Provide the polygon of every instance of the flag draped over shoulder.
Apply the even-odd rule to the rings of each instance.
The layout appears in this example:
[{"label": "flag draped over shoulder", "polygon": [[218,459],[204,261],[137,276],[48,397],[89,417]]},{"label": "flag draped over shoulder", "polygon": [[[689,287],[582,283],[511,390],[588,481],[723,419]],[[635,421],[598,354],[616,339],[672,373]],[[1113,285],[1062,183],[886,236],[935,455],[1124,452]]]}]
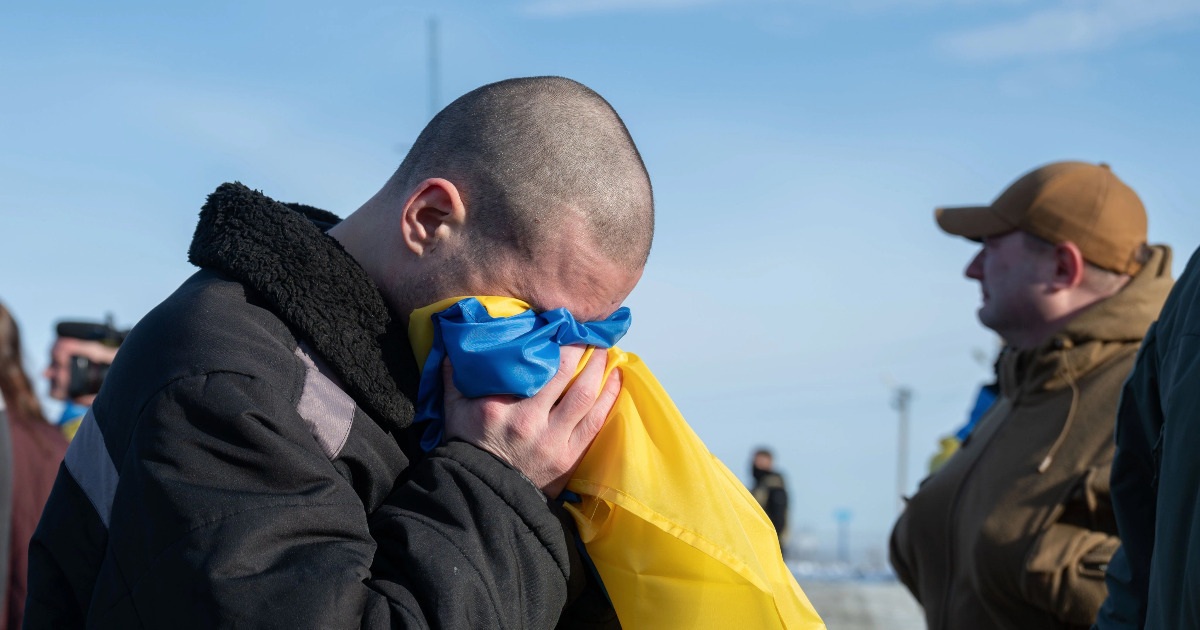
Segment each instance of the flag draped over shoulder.
[{"label": "flag draped over shoulder", "polygon": [[629,312],[624,307],[602,322],[577,323],[563,308],[535,314],[526,303],[511,298],[481,297],[449,299],[413,312],[409,332],[417,360],[424,368],[418,397],[417,422],[428,422],[422,444],[430,449],[442,440],[442,359],[450,357],[456,387],[467,397],[503,394],[531,397],[557,373],[560,345],[579,344],[591,346],[578,369],[591,359],[593,347],[608,348],[608,370],[622,370],[622,389],[608,419],[566,487],[582,500],[567,505],[624,628],[773,628],[807,630],[825,627],[784,563],[774,527],[744,486],[701,442],[642,360],[613,346],[629,327]]}]

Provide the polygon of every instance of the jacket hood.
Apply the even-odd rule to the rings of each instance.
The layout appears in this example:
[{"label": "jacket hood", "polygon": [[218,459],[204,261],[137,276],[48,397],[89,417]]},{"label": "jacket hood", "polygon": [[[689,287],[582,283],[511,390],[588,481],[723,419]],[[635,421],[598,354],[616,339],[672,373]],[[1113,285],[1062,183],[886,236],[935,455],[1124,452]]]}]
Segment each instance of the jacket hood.
[{"label": "jacket hood", "polygon": [[307,342],[337,374],[348,393],[386,430],[401,429],[411,424],[419,374],[403,325],[389,312],[376,285],[357,262],[325,231],[341,220],[336,215],[310,206],[280,203],[239,183],[223,183],[209,196],[202,210],[189,253],[189,261],[200,267],[215,270],[236,279],[260,295],[299,338]]},{"label": "jacket hood", "polygon": [[1173,285],[1171,274],[1172,250],[1166,245],[1151,246],[1151,258],[1122,290],[1082,311],[1059,332],[1038,348],[1027,350],[1006,348],[999,361],[998,374],[1002,395],[1009,397],[1020,397],[1037,391],[1054,390],[1071,385],[1073,381],[1112,357],[1121,344],[1139,343],[1158,316],[1160,310]]},{"label": "jacket hood", "polygon": [[1121,291],[1085,310],[1067,324],[1063,333],[1077,344],[1094,340],[1105,341],[1140,341],[1145,335],[1149,327],[1157,318],[1163,304],[1173,285],[1171,274],[1172,250],[1166,245],[1151,246],[1151,258]]}]

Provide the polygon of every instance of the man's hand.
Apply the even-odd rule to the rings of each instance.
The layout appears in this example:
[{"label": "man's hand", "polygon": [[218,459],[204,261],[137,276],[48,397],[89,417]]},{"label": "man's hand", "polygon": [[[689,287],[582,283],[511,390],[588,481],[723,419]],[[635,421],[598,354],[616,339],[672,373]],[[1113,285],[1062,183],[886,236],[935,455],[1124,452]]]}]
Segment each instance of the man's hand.
[{"label": "man's hand", "polygon": [[585,350],[583,346],[562,346],[558,372],[540,392],[527,400],[511,396],[492,396],[468,400],[455,388],[452,378],[452,368],[448,361],[443,362],[445,429],[447,438],[462,439],[497,456],[521,472],[551,498],[555,498],[563,489],[613,407],[620,389],[620,370],[615,370],[600,390],[608,358],[602,349],[596,350],[604,356],[593,356],[569,390],[567,387]]}]

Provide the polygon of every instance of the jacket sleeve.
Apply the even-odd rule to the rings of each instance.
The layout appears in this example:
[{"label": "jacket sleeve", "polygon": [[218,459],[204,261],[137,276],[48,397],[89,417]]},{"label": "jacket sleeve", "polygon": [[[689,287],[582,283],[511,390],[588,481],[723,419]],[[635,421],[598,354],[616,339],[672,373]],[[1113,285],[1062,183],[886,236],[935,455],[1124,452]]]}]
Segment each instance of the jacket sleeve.
[{"label": "jacket sleeve", "polygon": [[335,469],[289,402],[262,380],[239,374],[219,373],[179,380],[155,397],[139,417],[124,454],[113,453],[121,477],[113,503],[107,555],[97,579],[88,624],[105,627],[124,619],[136,619],[146,627],[199,627],[408,628],[447,627],[552,628],[565,604],[569,563],[564,532],[539,491],[504,463],[465,443],[441,448],[412,469],[370,518],[350,483]]},{"label": "jacket sleeve", "polygon": [[778,535],[787,531],[788,499],[786,487],[784,486],[781,478],[778,487],[772,487],[768,496],[767,507],[766,511],[775,527]]},{"label": "jacket sleeve", "polygon": [[371,533],[379,545],[374,561],[372,590],[380,595],[369,610],[374,626],[385,626],[388,620],[404,619],[407,624],[422,627],[424,618],[436,619],[438,628],[554,628],[566,602],[569,572],[568,540],[562,525],[551,512],[541,491],[491,455],[464,442],[453,442],[435,451],[370,519]]},{"label": "jacket sleeve", "polygon": [[889,541],[889,561],[897,577],[912,595],[915,600],[923,605],[915,569],[908,561],[912,550],[905,543],[909,537],[907,532],[909,525],[909,514],[906,508],[894,526]]},{"label": "jacket sleeve", "polygon": [[1138,629],[1143,628],[1146,617],[1150,563],[1155,541],[1155,533],[1157,457],[1163,414],[1158,394],[1159,389],[1157,369],[1157,325],[1153,325],[1144,340],[1133,370],[1123,388],[1118,411],[1116,431],[1116,451],[1112,472],[1112,500],[1117,523],[1123,544],[1109,565],[1106,577],[1108,595],[1098,614],[1095,627],[1103,630]]}]

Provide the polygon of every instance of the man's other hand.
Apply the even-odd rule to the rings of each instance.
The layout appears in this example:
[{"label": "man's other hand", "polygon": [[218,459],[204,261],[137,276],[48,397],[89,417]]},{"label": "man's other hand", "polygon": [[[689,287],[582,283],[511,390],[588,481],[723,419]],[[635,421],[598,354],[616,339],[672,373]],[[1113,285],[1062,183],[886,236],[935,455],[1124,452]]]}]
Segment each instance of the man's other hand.
[{"label": "man's other hand", "polygon": [[562,346],[558,372],[544,388],[531,398],[523,399],[512,396],[491,396],[473,399],[466,399],[454,386],[450,361],[443,361],[445,424],[446,438],[458,438],[496,455],[521,472],[551,498],[556,498],[563,489],[612,409],[620,390],[620,370],[614,370],[608,381],[601,386],[607,363],[607,353],[599,348],[575,381],[567,388],[585,351],[583,346]]}]

